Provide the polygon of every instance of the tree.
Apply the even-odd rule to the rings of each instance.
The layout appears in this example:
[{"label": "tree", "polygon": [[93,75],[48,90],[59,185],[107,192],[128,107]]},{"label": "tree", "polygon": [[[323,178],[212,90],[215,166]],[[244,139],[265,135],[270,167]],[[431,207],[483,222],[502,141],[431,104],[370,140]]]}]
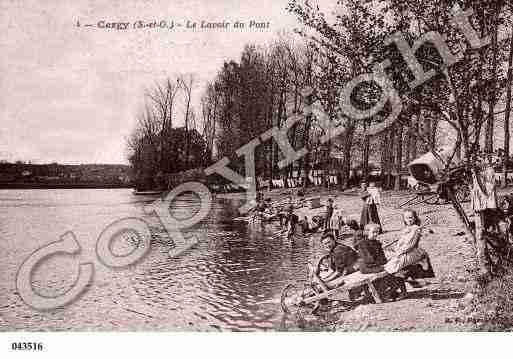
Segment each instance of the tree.
[{"label": "tree", "polygon": [[[152,188],[162,186],[165,174],[182,171],[205,165],[205,156],[207,145],[204,139],[196,130],[196,118],[192,105],[192,77],[181,76],[176,79],[168,78],[164,81],[156,84],[145,92],[145,105],[136,116],[136,126],[126,140],[127,144],[127,156],[132,167],[138,188]],[[181,88],[185,88],[184,92],[186,121],[184,127],[173,128],[175,107],[175,101]]]},{"label": "tree", "polygon": [[[184,117],[185,129],[187,133],[190,127],[190,123],[194,118],[194,113],[191,107],[192,96],[192,92],[194,80],[194,76],[191,74],[187,75],[182,75],[178,77],[178,81],[180,88],[184,91],[185,112]],[[190,141],[186,140],[185,145],[185,151],[186,157],[188,160],[190,151],[189,148],[189,142]]]},{"label": "tree", "polygon": [[[238,62],[232,60],[225,63],[212,84],[208,85],[203,95],[203,118],[207,120],[204,132],[216,135],[210,137],[215,143],[216,150],[219,157],[229,156],[234,169],[241,172],[245,165],[235,153],[238,148],[258,137],[266,130],[275,127],[281,128],[288,118],[301,110],[303,103],[301,91],[312,76],[312,60],[308,57],[311,53],[302,46],[294,43],[285,37],[278,40],[265,47],[245,46]],[[275,141],[270,139],[256,148],[255,163],[257,174],[274,178],[279,175],[290,176],[293,172],[294,166],[279,169],[277,165],[282,155]],[[311,128],[309,118],[294,123],[288,132],[289,139],[294,147],[309,146]],[[303,167],[306,160],[298,167]]]},{"label": "tree", "polygon": [[201,102],[203,130],[202,134],[206,142],[206,154],[205,159],[206,165],[212,161],[214,154],[214,142],[216,135],[216,120],[220,95],[218,90],[215,89],[219,86],[215,83],[208,83],[205,92],[201,98]]}]

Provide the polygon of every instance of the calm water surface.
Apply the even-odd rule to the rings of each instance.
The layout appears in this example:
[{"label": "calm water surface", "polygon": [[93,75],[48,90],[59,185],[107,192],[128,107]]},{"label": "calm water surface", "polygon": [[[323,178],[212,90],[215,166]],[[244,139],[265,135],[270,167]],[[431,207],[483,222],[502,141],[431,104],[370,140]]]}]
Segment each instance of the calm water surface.
[{"label": "calm water surface", "polygon": [[[313,238],[291,241],[277,234],[280,228],[271,224],[264,227],[230,221],[237,215],[238,200],[215,199],[209,217],[186,232],[199,234],[200,243],[175,259],[168,256],[172,241],[156,217],[144,214],[142,207],[156,198],[149,196],[135,196],[127,189],[62,189],[56,190],[0,190],[0,330],[263,330],[284,329],[279,301],[282,288],[293,279],[303,279],[306,275],[305,264],[318,254],[319,247]],[[37,312],[27,306],[17,294],[15,284],[16,272],[22,262],[35,250],[57,239],[68,230],[73,231],[83,250],[78,256],[56,256],[45,262],[34,274],[34,286],[42,295],[54,295],[65,292],[73,282],[78,263],[91,261],[95,267],[95,276],[91,286],[82,297],[66,307],[46,312]],[[112,222],[127,217],[139,217],[151,224],[152,245],[148,256],[136,265],[116,270],[103,266],[95,256],[96,240],[103,229]],[[198,208],[198,199],[193,195],[180,197],[171,204],[172,214],[178,218],[190,217]],[[130,251],[129,241],[121,239],[114,244],[114,252]]]}]

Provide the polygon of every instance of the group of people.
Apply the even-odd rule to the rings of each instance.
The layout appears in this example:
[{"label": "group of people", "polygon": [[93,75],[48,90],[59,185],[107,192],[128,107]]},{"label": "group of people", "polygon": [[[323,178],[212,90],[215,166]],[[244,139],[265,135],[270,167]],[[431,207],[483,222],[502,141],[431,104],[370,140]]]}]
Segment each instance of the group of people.
[{"label": "group of people", "polygon": [[[296,228],[300,226],[303,233],[315,232],[320,229],[331,230],[338,232],[340,227],[347,224],[341,217],[334,220],[334,204],[331,198],[328,199],[324,216],[314,216],[310,221],[305,217],[300,219],[294,212],[295,208],[303,203],[296,203],[291,195],[287,196],[283,210],[279,211],[273,208],[272,203],[270,198],[264,199],[263,194],[258,192],[254,209],[255,214],[260,218],[267,221],[277,219],[282,227],[288,227],[289,232],[292,234],[296,232]],[[371,223],[379,224],[379,234],[383,233],[377,209],[377,205],[381,204],[380,194],[378,189],[372,181],[369,185],[362,183],[360,195],[363,202],[363,206],[360,221],[360,230],[364,228],[366,224]],[[300,202],[304,201],[302,194],[298,194]]]},{"label": "group of people", "polygon": [[[278,218],[282,227],[286,227],[291,235],[296,232],[296,228],[301,227],[303,233],[324,229],[324,233],[321,239],[321,243],[326,252],[313,271],[323,286],[328,286],[331,281],[357,271],[365,274],[385,271],[389,274],[377,286],[388,298],[395,299],[406,294],[405,281],[409,281],[413,285],[417,285],[416,279],[434,277],[428,254],[419,245],[422,235],[422,229],[419,217],[415,211],[410,209],[403,212],[402,216],[404,227],[386,255],[382,243],[377,239],[383,231],[377,208],[381,202],[380,193],[374,183],[362,183],[360,194],[363,204],[359,223],[355,220],[339,219],[339,223],[335,225],[334,216],[335,208],[332,198],[328,199],[325,215],[315,221],[309,221],[305,218],[300,218],[294,211],[298,204],[293,202],[293,196],[288,196],[283,211],[273,211],[270,200],[264,200],[262,195],[258,197],[256,211],[261,215],[274,216]],[[353,232],[352,244],[343,244],[338,242],[339,231],[342,225],[350,228]]]},{"label": "group of people", "polygon": [[[387,257],[377,236],[384,232],[379,216],[377,206],[381,204],[380,192],[374,183],[362,183],[360,194],[363,204],[359,224],[354,220],[340,219],[336,223],[334,214],[335,210],[332,199],[328,199],[325,215],[314,218],[310,221],[305,218],[300,218],[293,211],[298,204],[294,202],[292,196],[288,196],[288,202],[282,211],[273,210],[270,199],[265,199],[259,194],[255,211],[264,219],[279,219],[281,226],[287,227],[290,234],[295,233],[297,227],[301,227],[303,233],[313,232],[324,228],[324,234],[320,241],[326,250],[326,255],[316,268],[316,276],[325,284],[335,279],[357,271],[364,273],[372,273],[384,271],[390,274],[386,286],[394,297],[397,293],[397,288],[404,295],[404,280],[409,280],[415,285],[415,279],[433,277],[434,275],[428,255],[419,245],[422,235],[422,228],[417,213],[410,209],[404,211],[402,215],[404,226]],[[485,237],[487,233],[497,222],[501,218],[497,198],[495,183],[495,175],[492,165],[485,163],[473,168],[472,175],[473,184],[471,194],[475,228],[474,232],[479,259],[481,274],[490,275],[490,260]],[[352,246],[336,242],[342,225],[349,226],[354,232]],[[510,204],[510,214],[513,219],[513,195]],[[400,278],[399,282],[393,279]],[[395,283],[400,283],[394,287]]]},{"label": "group of people", "polygon": [[[383,230],[379,216],[377,206],[381,204],[381,196],[379,190],[372,181],[369,185],[365,182],[361,184],[360,196],[363,202],[363,205],[360,218],[359,229],[363,230],[366,225],[370,223],[378,225],[379,229],[379,234],[383,234]],[[332,230],[337,238],[341,227],[347,225],[351,227],[357,222],[353,220],[351,221],[345,218],[340,217],[338,218],[334,218],[334,208],[333,201],[330,197],[327,201],[326,211],[322,223],[324,230]]]},{"label": "group of people", "polygon": [[406,294],[406,289],[404,283],[406,279],[413,285],[419,285],[415,279],[435,277],[426,251],[419,246],[422,235],[422,229],[418,215],[414,210],[405,210],[402,215],[404,226],[387,258],[382,245],[378,238],[382,230],[380,225],[372,222],[365,225],[363,231],[359,229],[354,231],[352,245],[338,243],[332,231],[327,231],[320,240],[326,252],[314,270],[316,277],[321,281],[323,286],[328,286],[331,281],[340,277],[359,271],[365,274],[386,271],[389,275],[378,284],[384,294],[392,299],[396,299],[401,296]]}]

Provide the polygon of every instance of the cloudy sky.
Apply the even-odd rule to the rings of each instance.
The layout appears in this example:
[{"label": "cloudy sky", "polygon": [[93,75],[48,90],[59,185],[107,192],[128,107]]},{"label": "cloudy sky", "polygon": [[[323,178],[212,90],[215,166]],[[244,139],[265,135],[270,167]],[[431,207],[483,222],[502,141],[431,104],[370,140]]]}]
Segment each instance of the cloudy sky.
[{"label": "cloudy sky", "polygon": [[[213,78],[225,59],[238,59],[244,44],[249,42],[261,44],[276,38],[279,30],[291,30],[299,25],[294,17],[285,11],[287,0],[118,0],[104,1],[82,0],[67,1],[63,0],[1,0],[0,8],[0,160],[22,160],[42,163],[55,161],[65,163],[125,163],[124,137],[133,129],[135,115],[142,105],[144,91],[158,80],[177,73],[194,73],[197,79],[196,96],[199,96],[206,81]],[[188,21],[248,21],[270,22],[269,29],[190,30],[182,29],[166,30],[144,29],[115,30],[83,26],[103,22],[133,22],[138,20],[172,20],[184,23]],[[336,0],[320,1],[322,9],[329,12]]]}]

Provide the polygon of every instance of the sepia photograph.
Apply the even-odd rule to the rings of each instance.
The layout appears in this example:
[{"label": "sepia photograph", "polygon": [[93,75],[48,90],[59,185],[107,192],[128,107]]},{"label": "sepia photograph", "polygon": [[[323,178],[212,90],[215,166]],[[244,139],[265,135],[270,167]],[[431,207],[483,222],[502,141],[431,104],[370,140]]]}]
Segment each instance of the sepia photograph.
[{"label": "sepia photograph", "polygon": [[14,339],[5,344],[9,353],[45,351],[45,341],[29,340],[15,333],[60,332],[222,332],[355,333],[509,332],[513,327],[513,164],[510,129],[513,76],[513,6],[509,0],[430,0],[180,0],[72,1],[0,0],[0,331]]}]

